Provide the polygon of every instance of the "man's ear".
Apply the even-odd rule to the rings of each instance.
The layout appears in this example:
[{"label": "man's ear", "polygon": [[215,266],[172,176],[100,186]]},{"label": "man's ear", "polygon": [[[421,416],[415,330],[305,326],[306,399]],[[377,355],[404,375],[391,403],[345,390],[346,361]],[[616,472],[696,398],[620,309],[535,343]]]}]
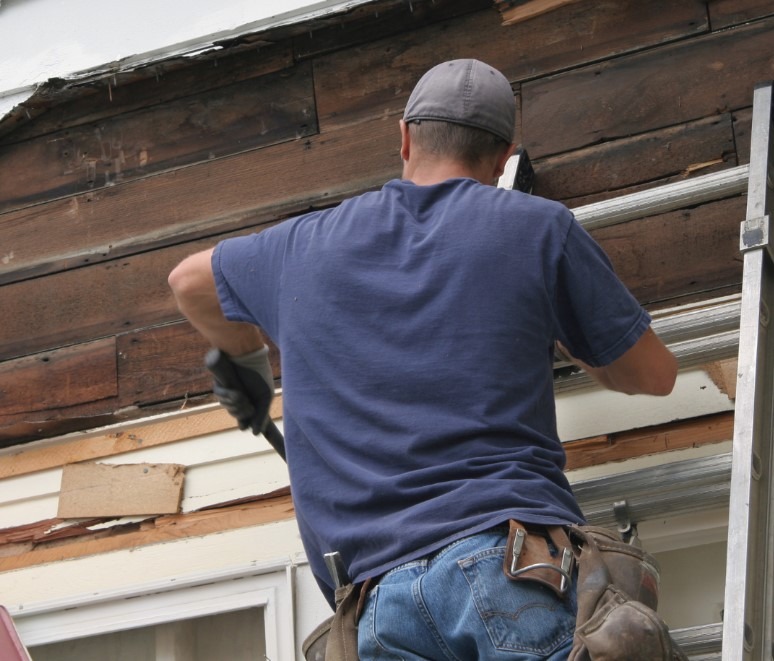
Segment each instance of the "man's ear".
[{"label": "man's ear", "polygon": [[401,157],[404,162],[408,161],[410,153],[410,135],[408,127],[405,121],[401,119],[399,123],[401,135],[401,149],[400,151]]},{"label": "man's ear", "polygon": [[498,179],[503,173],[507,162],[510,157],[514,152],[516,148],[516,144],[510,144],[502,153],[497,159],[495,167],[494,180]]}]

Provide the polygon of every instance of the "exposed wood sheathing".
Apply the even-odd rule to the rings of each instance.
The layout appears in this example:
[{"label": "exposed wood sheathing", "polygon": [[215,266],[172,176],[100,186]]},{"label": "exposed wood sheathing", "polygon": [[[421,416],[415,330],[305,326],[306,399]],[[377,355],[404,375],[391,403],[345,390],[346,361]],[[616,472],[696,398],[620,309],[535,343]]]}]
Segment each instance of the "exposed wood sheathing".
[{"label": "exposed wood sheathing", "polygon": [[[258,231],[292,214],[337,203],[346,196],[370,189],[401,173],[396,124],[414,81],[430,66],[446,58],[476,56],[500,68],[510,78],[520,109],[517,134],[533,159],[537,174],[536,192],[576,205],[744,163],[748,160],[752,86],[774,73],[774,10],[761,0],[573,2],[507,27],[492,2],[419,1],[368,4],[348,15],[250,36],[221,45],[219,52],[73,81],[56,81],[29,102],[28,113],[17,113],[0,125],[0,309],[0,445],[12,445],[207,401],[210,387],[200,361],[206,346],[179,316],[166,285],[167,273],[182,257],[235,233]],[[737,291],[742,280],[737,231],[744,214],[744,198],[733,198],[593,232],[634,294],[650,309]],[[275,377],[281,379],[281,367],[274,353]]]},{"label": "exposed wood sheathing", "polygon": [[[287,487],[174,515],[146,516],[139,520],[114,517],[94,517],[83,519],[51,518],[0,530],[0,572],[99,553],[133,548],[289,519],[295,515]],[[732,437],[733,413],[721,413],[675,424],[662,425],[628,432],[613,433],[566,443],[567,469],[570,470],[630,459],[653,453],[691,448],[728,441]],[[217,430],[221,423],[220,412],[212,409],[174,420],[163,420],[130,429],[126,435],[145,441],[167,437],[170,444],[208,429]],[[52,466],[43,449],[39,450],[20,450],[19,459],[25,460],[24,474],[32,475]],[[88,446],[72,444],[70,457],[76,462],[89,455]],[[102,447],[102,458],[125,454],[127,449]],[[92,440],[99,446],[102,437],[95,436]],[[178,433],[169,433],[176,424]]]}]

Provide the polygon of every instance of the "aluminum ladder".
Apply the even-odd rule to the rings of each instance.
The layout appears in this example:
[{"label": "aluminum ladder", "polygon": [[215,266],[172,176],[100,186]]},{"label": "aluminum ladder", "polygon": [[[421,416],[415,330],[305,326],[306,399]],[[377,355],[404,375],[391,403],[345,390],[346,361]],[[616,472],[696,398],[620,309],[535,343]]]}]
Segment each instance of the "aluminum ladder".
[{"label": "aluminum ladder", "polygon": [[[576,219],[588,230],[599,228],[747,192],[746,220],[742,222],[740,247],[744,260],[742,297],[727,297],[654,315],[654,328],[675,354],[682,369],[733,356],[738,358],[738,376],[732,453],[572,485],[589,522],[607,526],[616,522],[614,503],[625,499],[634,523],[651,517],[713,509],[728,504],[729,518],[723,622],[671,632],[692,659],[719,659],[723,661],[774,660],[774,483],[771,476],[774,469],[774,335],[767,332],[774,301],[774,259],[770,225],[774,195],[774,133],[772,107],[772,82],[757,85],[754,92],[750,164],[573,209]],[[530,191],[533,172],[525,152],[510,159],[498,186]],[[556,390],[580,388],[590,385],[588,375],[563,369],[567,365],[555,364]]]}]

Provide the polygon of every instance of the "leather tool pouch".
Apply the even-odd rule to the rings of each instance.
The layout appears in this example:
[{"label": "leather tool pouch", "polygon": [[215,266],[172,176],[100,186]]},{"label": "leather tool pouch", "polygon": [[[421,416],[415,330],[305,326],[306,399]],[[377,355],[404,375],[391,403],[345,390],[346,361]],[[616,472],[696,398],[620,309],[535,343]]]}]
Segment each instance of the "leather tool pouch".
[{"label": "leather tool pouch", "polygon": [[555,591],[559,597],[564,597],[572,581],[575,559],[569,539],[562,528],[557,526],[528,528],[519,522],[511,520],[503,568],[506,577],[515,581],[527,580],[539,582]]},{"label": "leather tool pouch", "polygon": [[574,526],[569,529],[569,535],[579,555],[579,566],[577,590],[578,608],[577,621],[573,647],[569,656],[569,661],[686,661],[686,657],[672,640],[667,626],[655,612],[658,598],[659,571],[655,560],[642,549],[622,542],[613,531],[589,526]]},{"label": "leather tool pouch", "polygon": [[335,597],[336,609],[334,615],[324,621],[306,638],[302,646],[302,651],[307,661],[358,661],[358,636],[357,625],[369,587],[369,580],[364,584],[349,584],[336,589]]}]

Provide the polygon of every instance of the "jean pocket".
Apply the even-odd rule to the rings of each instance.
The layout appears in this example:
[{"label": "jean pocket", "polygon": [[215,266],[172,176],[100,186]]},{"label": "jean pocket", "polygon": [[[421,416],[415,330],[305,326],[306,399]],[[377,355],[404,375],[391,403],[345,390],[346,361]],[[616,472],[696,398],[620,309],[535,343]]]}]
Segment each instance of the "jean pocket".
[{"label": "jean pocket", "polygon": [[457,562],[470,588],[473,601],[493,646],[498,650],[547,656],[573,636],[576,618],[576,607],[574,590],[564,599],[559,598],[552,590],[532,581],[511,581],[504,576],[502,569],[505,552],[505,547],[497,547],[482,551]]}]

